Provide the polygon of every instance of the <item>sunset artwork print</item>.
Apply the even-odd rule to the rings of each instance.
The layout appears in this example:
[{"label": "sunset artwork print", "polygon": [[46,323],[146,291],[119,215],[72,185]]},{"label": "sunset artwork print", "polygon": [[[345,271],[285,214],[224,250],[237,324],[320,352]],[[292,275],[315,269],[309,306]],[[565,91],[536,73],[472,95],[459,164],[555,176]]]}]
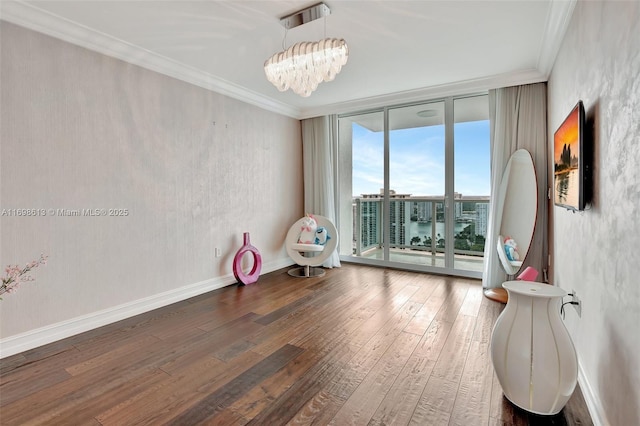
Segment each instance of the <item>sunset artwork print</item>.
[{"label": "sunset artwork print", "polygon": [[578,209],[580,201],[580,129],[580,110],[577,105],[554,134],[554,168],[555,182],[554,201],[556,205],[562,206],[573,209]]}]

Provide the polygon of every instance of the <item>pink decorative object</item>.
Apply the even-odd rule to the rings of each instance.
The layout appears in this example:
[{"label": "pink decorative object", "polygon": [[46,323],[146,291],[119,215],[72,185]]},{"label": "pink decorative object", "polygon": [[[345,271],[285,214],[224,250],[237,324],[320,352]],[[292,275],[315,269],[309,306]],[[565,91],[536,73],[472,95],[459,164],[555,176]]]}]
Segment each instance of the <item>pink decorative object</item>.
[{"label": "pink decorative object", "polygon": [[538,271],[534,268],[530,266],[529,266],[515,279],[525,281],[530,281],[534,282],[536,279],[538,275]]},{"label": "pink decorative object", "polygon": [[[233,270],[235,278],[241,283],[245,285],[255,283],[258,279],[261,269],[262,263],[261,256],[257,248],[251,245],[250,240],[250,236],[248,232],[243,233],[244,241],[244,245],[239,249],[234,258],[233,263]],[[253,266],[250,273],[248,275],[243,272],[241,263],[244,254],[248,252],[253,253]]]},{"label": "pink decorative object", "polygon": [[[10,293],[16,290],[18,285],[25,282],[34,281],[34,278],[26,274],[40,265],[46,265],[48,256],[41,254],[40,259],[32,261],[23,267],[16,265],[8,265],[5,269],[5,277],[2,277],[0,284],[0,295],[6,293]],[[0,300],[2,300],[1,296]]]}]

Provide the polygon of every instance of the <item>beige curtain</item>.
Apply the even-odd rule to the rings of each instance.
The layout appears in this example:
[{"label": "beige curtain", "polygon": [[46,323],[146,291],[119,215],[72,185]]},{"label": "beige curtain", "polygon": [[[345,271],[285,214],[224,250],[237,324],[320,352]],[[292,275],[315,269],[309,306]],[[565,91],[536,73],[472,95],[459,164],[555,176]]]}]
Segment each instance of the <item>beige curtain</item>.
[{"label": "beige curtain", "polygon": [[[336,145],[337,137],[335,116],[325,116],[302,120],[303,159],[304,181],[304,204],[305,212],[325,216],[336,226],[334,167],[336,159]],[[322,265],[329,268],[341,266],[337,249]]]},{"label": "beige curtain", "polygon": [[[504,169],[512,153],[519,149],[525,149],[529,151],[533,159],[538,185],[538,207],[534,234],[531,245],[524,262],[523,269],[527,266],[535,267],[540,273],[538,280],[542,280],[547,268],[546,258],[548,253],[547,230],[547,160],[546,83],[535,84],[502,88],[489,91],[491,146],[491,184],[492,198],[496,197]],[[493,202],[490,207],[483,278],[483,288],[499,288],[507,277],[499,262],[496,249],[499,220],[495,212],[496,206]]]}]

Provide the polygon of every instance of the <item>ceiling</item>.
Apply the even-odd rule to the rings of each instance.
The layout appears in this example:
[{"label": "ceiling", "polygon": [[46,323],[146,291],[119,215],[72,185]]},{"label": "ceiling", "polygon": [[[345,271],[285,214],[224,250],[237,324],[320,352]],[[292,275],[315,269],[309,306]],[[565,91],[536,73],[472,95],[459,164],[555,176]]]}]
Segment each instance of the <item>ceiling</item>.
[{"label": "ceiling", "polygon": [[297,41],[316,41],[325,37],[345,38],[351,55],[335,81],[322,83],[310,97],[303,98],[290,91],[280,92],[266,80],[263,69],[264,61],[283,47],[285,31],[279,19],[318,2],[314,1],[229,1],[140,1],[19,1],[3,0],[0,11],[2,19],[192,83],[295,118],[303,118],[332,113],[349,112],[367,108],[485,90],[490,88],[546,81],[554,61],[576,0],[446,1],[429,0],[391,1],[326,0],[332,15],[286,31],[286,48]]}]

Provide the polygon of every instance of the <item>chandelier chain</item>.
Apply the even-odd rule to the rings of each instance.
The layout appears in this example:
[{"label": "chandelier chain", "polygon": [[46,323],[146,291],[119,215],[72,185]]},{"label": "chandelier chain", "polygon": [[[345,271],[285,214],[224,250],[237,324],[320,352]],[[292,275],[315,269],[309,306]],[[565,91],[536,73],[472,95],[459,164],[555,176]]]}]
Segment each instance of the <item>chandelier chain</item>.
[{"label": "chandelier chain", "polygon": [[286,50],[286,38],[288,30],[288,28],[285,28],[285,31],[283,39],[282,46],[283,51]]}]

